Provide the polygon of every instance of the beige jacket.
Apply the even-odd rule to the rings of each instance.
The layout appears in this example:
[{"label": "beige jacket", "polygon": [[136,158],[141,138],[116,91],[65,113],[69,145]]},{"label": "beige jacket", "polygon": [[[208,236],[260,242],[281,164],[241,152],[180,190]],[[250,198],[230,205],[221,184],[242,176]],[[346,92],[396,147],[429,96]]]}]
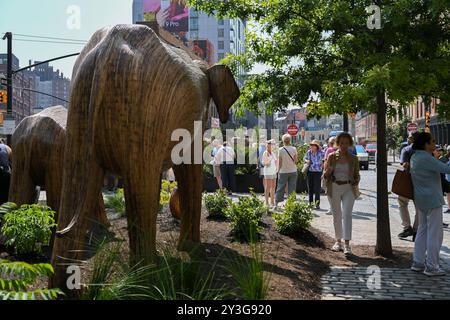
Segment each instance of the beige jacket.
[{"label": "beige jacket", "polygon": [[[339,149],[337,151],[329,155],[327,161],[325,165],[326,168],[323,177],[325,179],[327,188],[327,196],[332,197],[333,178],[333,173],[336,163],[339,158]],[[352,154],[348,154],[350,161],[350,180],[353,188],[353,192],[356,198],[360,197],[359,185],[360,179],[359,166],[359,162],[358,157]]]}]

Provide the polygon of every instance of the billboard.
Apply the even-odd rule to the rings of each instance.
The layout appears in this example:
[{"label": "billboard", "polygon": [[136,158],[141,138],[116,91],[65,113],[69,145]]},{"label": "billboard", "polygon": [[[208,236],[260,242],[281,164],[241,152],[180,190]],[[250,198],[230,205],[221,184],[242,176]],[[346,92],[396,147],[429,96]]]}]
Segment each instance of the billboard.
[{"label": "billboard", "polygon": [[210,64],[214,64],[214,47],[211,43],[211,42],[205,39],[206,40],[193,40],[193,47],[192,49],[194,53],[202,59]]},{"label": "billboard", "polygon": [[144,0],[143,9],[144,21],[157,21],[159,25],[168,31],[183,38],[189,30],[189,10],[187,0]]}]

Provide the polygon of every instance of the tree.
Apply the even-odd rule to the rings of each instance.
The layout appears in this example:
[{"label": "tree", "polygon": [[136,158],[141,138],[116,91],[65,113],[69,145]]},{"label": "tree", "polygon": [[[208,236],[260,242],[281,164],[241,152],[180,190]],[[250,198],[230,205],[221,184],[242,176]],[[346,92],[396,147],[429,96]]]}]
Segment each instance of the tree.
[{"label": "tree", "polygon": [[256,63],[265,63],[270,69],[262,74],[253,75],[247,79],[237,108],[241,110],[249,109],[258,112],[258,105],[261,101],[270,112],[285,109],[289,104],[300,105],[307,104],[310,116],[353,113],[359,110],[377,113],[378,136],[377,205],[377,239],[376,252],[383,255],[391,255],[392,249],[390,235],[387,183],[386,115],[395,115],[420,95],[440,98],[439,113],[443,116],[450,116],[450,18],[448,1],[436,0],[385,0],[375,1],[381,10],[381,29],[369,29],[372,25],[366,9],[373,1],[352,0],[191,0],[191,4],[197,9],[222,17],[241,18],[256,25],[247,34],[245,54],[238,56],[227,56],[226,62],[233,66],[241,65],[248,69]]},{"label": "tree", "polygon": [[393,158],[395,163],[395,155],[396,151],[400,148],[402,142],[406,141],[408,135],[407,126],[411,120],[407,117],[403,117],[400,121],[395,123],[393,122],[389,122],[386,129],[386,133],[387,145],[388,149],[393,150]]},{"label": "tree", "polygon": [[399,141],[399,134],[400,136],[399,130],[399,126],[395,123],[389,123],[386,128],[386,138],[388,150],[392,150],[393,152],[393,160],[395,163],[395,152],[399,147],[400,142]]},{"label": "tree", "polygon": [[233,66],[241,65],[248,69],[256,63],[266,64],[269,68],[267,72],[249,77],[243,89],[238,108],[258,111],[258,104],[262,102],[270,112],[287,108],[289,104],[300,105],[307,104],[310,116],[353,113],[361,109],[377,114],[378,135],[377,176],[377,237],[376,252],[386,256],[392,254],[390,234],[387,179],[386,116],[400,112],[420,95],[440,98],[441,102],[438,110],[441,115],[450,115],[450,17],[448,1],[436,0],[384,0],[374,1],[380,8],[381,29],[372,29],[372,19],[366,9],[373,1],[354,0],[189,0],[196,9],[222,17],[239,18],[249,21],[255,26],[247,34],[245,55],[227,56],[226,62]]}]

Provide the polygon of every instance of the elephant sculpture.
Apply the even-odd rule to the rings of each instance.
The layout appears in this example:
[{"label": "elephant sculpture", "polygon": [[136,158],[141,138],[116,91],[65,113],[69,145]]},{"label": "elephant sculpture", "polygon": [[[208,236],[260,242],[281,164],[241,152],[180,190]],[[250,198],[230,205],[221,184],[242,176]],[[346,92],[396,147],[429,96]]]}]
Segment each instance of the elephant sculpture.
[{"label": "elephant sculpture", "polygon": [[156,257],[156,222],[161,184],[161,172],[173,166],[178,185],[181,207],[180,248],[192,242],[200,242],[200,226],[202,183],[202,164],[190,163],[174,164],[171,158],[172,149],[178,142],[170,140],[175,129],[186,129],[191,135],[190,149],[194,150],[194,121],[201,121],[206,124],[210,102],[214,100],[221,122],[227,122],[229,110],[240,94],[230,70],[225,66],[217,65],[210,68],[202,61],[193,59],[188,53],[165,42],[150,27],[139,25],[119,25],[114,27],[101,29],[95,33],[77,59],[72,75],[71,104],[68,115],[64,175],[57,233],[52,258],[55,273],[49,284],[67,291],[66,281],[68,276],[66,270],[67,262],[80,260],[80,244],[86,229],[85,222],[91,213],[95,200],[95,195],[100,191],[105,170],[118,175],[124,179],[124,183],[131,265],[154,262]]},{"label": "elephant sculpture", "polygon": [[[14,152],[12,162],[12,174],[9,201],[13,202],[19,205],[36,203],[38,199],[37,185],[46,189],[47,205],[58,213],[60,201],[60,196],[62,185],[62,179],[64,163],[63,159],[66,137],[67,109],[62,106],[55,106],[46,109],[37,114],[24,118],[16,129],[12,137],[12,144]],[[103,205],[103,199],[98,199],[98,195],[97,200],[98,207],[94,212],[93,219],[104,225],[108,225]],[[59,219],[56,215],[55,220]]]}]

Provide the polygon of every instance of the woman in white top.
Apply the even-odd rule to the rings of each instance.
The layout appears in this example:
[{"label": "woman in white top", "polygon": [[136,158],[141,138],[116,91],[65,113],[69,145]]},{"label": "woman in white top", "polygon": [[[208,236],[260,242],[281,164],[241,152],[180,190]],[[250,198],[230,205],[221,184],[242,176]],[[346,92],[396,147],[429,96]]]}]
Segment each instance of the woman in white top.
[{"label": "woman in white top", "polygon": [[[338,150],[328,156],[325,168],[324,178],[327,183],[327,193],[333,216],[336,243],[332,247],[332,251],[344,251],[344,254],[347,256],[352,254],[350,243],[352,235],[352,213],[355,200],[360,195],[358,186],[360,181],[359,166],[359,162],[357,157],[349,152],[349,148],[353,146],[353,140],[350,134],[345,132],[338,135],[336,142]],[[342,247],[342,238],[344,241],[344,247]]]},{"label": "woman in white top", "polygon": [[270,199],[270,206],[275,208],[275,193],[277,173],[277,165],[278,159],[277,155],[273,151],[273,146],[275,143],[274,139],[267,142],[266,150],[263,154],[262,159],[263,166],[264,164],[263,171],[263,177],[264,191],[266,204],[269,208],[269,197]]}]

